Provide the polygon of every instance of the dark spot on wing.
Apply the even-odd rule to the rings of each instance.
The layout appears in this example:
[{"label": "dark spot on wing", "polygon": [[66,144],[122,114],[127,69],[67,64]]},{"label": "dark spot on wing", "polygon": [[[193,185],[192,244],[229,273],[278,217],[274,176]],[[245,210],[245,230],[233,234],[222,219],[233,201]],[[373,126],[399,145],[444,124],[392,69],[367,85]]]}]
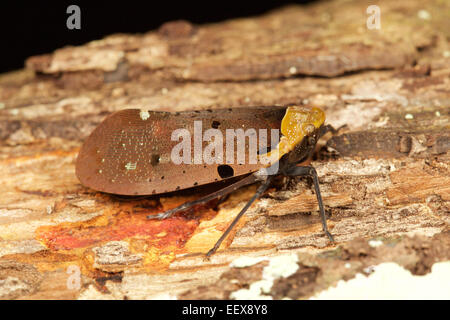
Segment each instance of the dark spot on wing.
[{"label": "dark spot on wing", "polygon": [[222,179],[228,178],[234,176],[234,170],[231,166],[227,165],[220,165],[217,167],[217,171],[219,175]]},{"label": "dark spot on wing", "polygon": [[219,128],[220,124],[220,122],[215,120],[214,120],[211,125],[212,128],[217,129]]}]

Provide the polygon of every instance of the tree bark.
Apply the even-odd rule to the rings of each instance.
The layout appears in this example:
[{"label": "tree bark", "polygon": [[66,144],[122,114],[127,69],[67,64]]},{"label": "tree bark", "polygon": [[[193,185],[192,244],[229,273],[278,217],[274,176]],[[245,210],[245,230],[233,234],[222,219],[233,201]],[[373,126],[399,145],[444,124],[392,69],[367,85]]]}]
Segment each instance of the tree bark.
[{"label": "tree bark", "polygon": [[[435,262],[449,260],[450,150],[450,6],[443,1],[429,1],[424,15],[423,1],[381,2],[381,30],[366,29],[366,5],[359,1],[325,1],[306,6],[289,6],[261,16],[201,26],[184,21],[171,22],[143,35],[115,35],[77,47],[66,47],[46,55],[28,58],[25,69],[0,76],[0,281],[0,298],[15,299],[94,298],[131,299],[176,297],[182,299],[233,298],[236,291],[261,279],[267,260],[256,260],[252,266],[229,265],[238,257],[277,257],[283,254],[295,254],[301,267],[291,277],[276,279],[268,295],[273,298],[307,298],[342,279],[349,279],[368,266],[392,260],[416,274],[426,274]],[[328,123],[336,127],[346,125],[337,135],[325,137],[312,163],[318,173],[325,206],[330,215],[329,227],[337,242],[332,245],[322,233],[317,204],[309,179],[280,179],[251,208],[217,253],[207,262],[204,256],[255,191],[255,186],[242,188],[221,204],[211,203],[163,222],[145,220],[146,215],[163,211],[206,194],[209,190],[202,188],[142,199],[122,199],[83,187],[74,175],[74,162],[81,143],[108,114],[126,108],[177,111],[195,109],[284,105],[288,104],[316,105],[326,111]],[[379,247],[370,246],[367,241],[376,239],[385,243]]]}]

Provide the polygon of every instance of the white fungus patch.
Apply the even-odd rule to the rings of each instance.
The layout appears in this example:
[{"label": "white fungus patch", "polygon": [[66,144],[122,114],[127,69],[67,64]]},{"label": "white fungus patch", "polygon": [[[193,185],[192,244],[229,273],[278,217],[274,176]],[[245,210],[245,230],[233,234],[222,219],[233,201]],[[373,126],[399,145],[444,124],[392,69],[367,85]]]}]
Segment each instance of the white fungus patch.
[{"label": "white fungus patch", "polygon": [[242,289],[231,293],[230,298],[238,300],[272,300],[272,296],[261,294],[264,292],[268,292],[273,285],[273,281],[263,280],[255,282],[250,285],[249,289]]},{"label": "white fungus patch", "polygon": [[144,110],[140,111],[140,118],[145,121],[146,120],[150,117],[150,115],[148,111],[142,111]]},{"label": "white fungus patch", "polygon": [[405,119],[410,120],[414,119],[414,118],[413,114],[412,114],[409,113],[405,115]]},{"label": "white fungus patch", "polygon": [[[231,293],[230,298],[238,300],[268,299],[272,299],[272,297],[265,294],[269,294],[275,280],[279,278],[285,278],[295,273],[299,267],[297,263],[298,262],[298,258],[296,254],[291,254],[289,255],[283,255],[269,258],[269,265],[264,268],[263,271],[262,279],[251,284],[249,289],[242,289]],[[238,265],[243,265],[246,263],[254,262],[258,258],[251,258],[248,260],[238,261]],[[267,258],[262,258],[260,261],[267,260]],[[235,263],[238,259],[232,262]],[[256,262],[252,264],[258,263]]]},{"label": "white fungus patch", "polygon": [[373,247],[374,248],[378,247],[384,244],[383,243],[381,240],[369,240],[368,242],[369,246]]},{"label": "white fungus patch", "polygon": [[310,299],[370,299],[374,300],[383,299],[437,299],[446,300],[450,299],[450,261],[447,261],[434,264],[430,273],[423,276],[417,276],[413,275],[407,270],[395,263],[383,263],[375,267],[374,272],[367,276],[358,273],[355,278],[348,281],[338,281],[337,286],[321,292]]},{"label": "white fungus patch", "polygon": [[297,271],[299,267],[297,263],[298,262],[298,258],[296,254],[289,255],[284,255],[271,258],[268,266],[264,268],[263,273],[263,278],[267,279],[270,278],[274,279],[277,278],[282,277],[286,278],[293,274]]}]

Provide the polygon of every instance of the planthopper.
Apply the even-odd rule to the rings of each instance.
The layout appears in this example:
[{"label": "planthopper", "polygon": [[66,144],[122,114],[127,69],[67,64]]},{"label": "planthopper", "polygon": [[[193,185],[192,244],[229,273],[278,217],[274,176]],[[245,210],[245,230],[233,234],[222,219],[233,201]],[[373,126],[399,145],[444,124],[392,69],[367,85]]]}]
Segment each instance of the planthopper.
[{"label": "planthopper", "polygon": [[319,107],[295,106],[288,107],[253,107],[177,112],[152,111],[128,109],[111,114],[94,130],[81,147],[76,164],[76,174],[83,185],[102,192],[121,195],[149,195],[166,193],[234,178],[240,179],[223,188],[197,200],[185,203],[175,208],[159,214],[147,216],[151,219],[164,219],[191,207],[226,195],[246,185],[256,183],[260,184],[256,192],[235,218],[207,255],[212,255],[253,202],[265,192],[276,175],[293,176],[308,176],[312,178],[315,192],[319,206],[322,228],[329,240],[334,241],[328,229],[316,170],[311,166],[298,166],[311,156],[320,137],[329,131],[335,131],[332,127],[324,124],[326,115]]}]

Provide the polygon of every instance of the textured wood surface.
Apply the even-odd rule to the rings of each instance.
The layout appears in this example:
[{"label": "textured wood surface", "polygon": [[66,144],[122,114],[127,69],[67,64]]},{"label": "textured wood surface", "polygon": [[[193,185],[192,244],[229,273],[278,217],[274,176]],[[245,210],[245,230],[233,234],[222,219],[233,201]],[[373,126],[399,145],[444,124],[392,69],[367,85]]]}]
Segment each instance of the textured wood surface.
[{"label": "textured wood surface", "polygon": [[[264,295],[275,298],[306,298],[342,279],[348,279],[368,266],[387,261],[395,261],[416,274],[427,273],[435,261],[449,260],[450,167],[450,8],[446,1],[381,1],[381,30],[366,29],[366,5],[360,1],[326,1],[306,6],[290,6],[264,15],[197,27],[184,21],[166,23],[157,30],[140,35],[115,35],[77,47],[62,48],[50,54],[27,59],[26,69],[0,76],[0,278],[0,298],[10,299],[143,298],[231,298],[234,292],[260,280],[267,261],[244,267],[229,265],[237,257],[277,257],[283,254],[297,254],[300,269],[288,278],[275,279],[271,290]],[[348,125],[335,136],[327,136],[312,163],[317,169],[326,208],[331,215],[329,225],[337,243],[331,245],[322,233],[315,198],[309,181],[304,179],[281,179],[254,205],[210,261],[205,261],[204,256],[255,190],[255,185],[244,188],[219,205],[214,202],[162,222],[145,220],[146,215],[160,212],[210,192],[205,188],[145,199],[126,200],[100,193],[82,186],[74,175],[74,164],[81,142],[109,113],[126,108],[174,111],[209,108],[283,105],[294,104],[317,105],[326,111],[327,121],[335,127]],[[367,244],[374,238],[386,244],[376,248]]]}]

